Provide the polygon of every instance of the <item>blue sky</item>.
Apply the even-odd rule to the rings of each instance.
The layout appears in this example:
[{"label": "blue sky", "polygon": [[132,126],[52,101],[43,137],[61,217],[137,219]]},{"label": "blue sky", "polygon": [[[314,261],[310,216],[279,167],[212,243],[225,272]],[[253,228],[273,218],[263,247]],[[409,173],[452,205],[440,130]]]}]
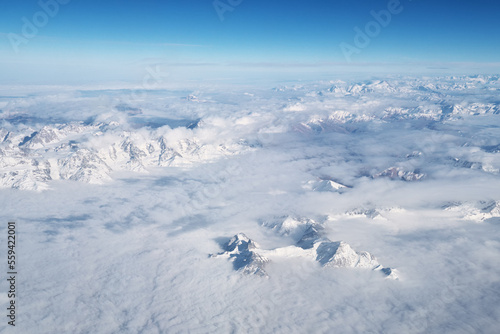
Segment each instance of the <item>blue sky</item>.
[{"label": "blue sky", "polygon": [[[471,67],[483,71],[500,72],[500,26],[498,22],[500,3],[494,0],[464,1],[401,0],[386,26],[378,26],[369,39],[369,45],[355,45],[355,26],[365,33],[366,25],[375,22],[371,13],[388,9],[392,0],[312,0],[308,1],[290,0],[219,0],[218,12],[213,0],[144,1],[129,1],[59,0],[57,13],[46,14],[40,3],[55,4],[57,0],[27,1],[2,1],[0,8],[0,71],[4,73],[3,80],[41,81],[72,76],[74,80],[103,80],[130,79],[144,69],[145,64],[162,64],[174,72],[181,68],[193,72],[209,71],[218,67],[247,69],[258,65],[267,71],[281,66],[311,68],[328,66],[353,68],[358,65],[370,70],[370,64],[396,64],[410,68],[416,64],[420,66],[450,68],[450,63],[463,68]],[[345,56],[340,44],[354,46],[358,51]],[[27,23],[36,25],[37,33],[24,29]]]}]

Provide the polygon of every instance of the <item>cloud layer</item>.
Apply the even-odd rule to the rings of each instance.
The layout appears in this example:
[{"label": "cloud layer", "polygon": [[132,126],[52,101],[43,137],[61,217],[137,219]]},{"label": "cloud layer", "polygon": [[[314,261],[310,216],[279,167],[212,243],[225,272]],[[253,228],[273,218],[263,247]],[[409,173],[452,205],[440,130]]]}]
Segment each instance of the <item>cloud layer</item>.
[{"label": "cloud layer", "polygon": [[[286,84],[273,87],[226,87],[150,91],[137,98],[125,90],[62,91],[58,88],[28,92],[20,90],[0,100],[2,126],[1,175],[23,171],[46,191],[16,190],[5,176],[0,198],[4,206],[1,219],[18,221],[20,270],[25,276],[19,281],[20,325],[25,332],[71,331],[76,333],[235,332],[292,333],[296,332],[431,333],[494,332],[498,325],[500,269],[495,264],[500,254],[499,211],[500,190],[498,140],[499,78],[495,76],[428,78],[385,78],[355,82],[331,81]],[[400,280],[386,280],[376,271],[328,267],[301,257],[286,257],[265,264],[269,278],[241,274],[224,258],[211,258],[231,236],[241,232],[267,250],[289,247],[297,243],[295,233],[280,233],[262,223],[271,217],[293,216],[322,222],[324,237],[375,254],[382,264],[399,269]],[[161,165],[160,154],[168,149],[181,155],[184,163]],[[50,178],[39,180],[32,171],[48,169]],[[94,168],[80,170],[84,162],[104,168],[96,174]],[[106,175],[98,185],[90,181],[94,175]],[[342,189],[317,185],[345,185]],[[186,150],[185,142],[197,144]],[[70,178],[78,170],[82,177]]]}]

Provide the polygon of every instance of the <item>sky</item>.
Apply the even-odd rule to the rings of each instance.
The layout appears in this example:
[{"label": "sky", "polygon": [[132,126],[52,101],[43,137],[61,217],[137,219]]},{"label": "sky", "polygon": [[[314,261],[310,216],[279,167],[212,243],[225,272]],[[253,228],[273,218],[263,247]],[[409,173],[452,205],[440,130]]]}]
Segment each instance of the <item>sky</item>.
[{"label": "sky", "polygon": [[[12,330],[3,317],[0,333],[233,333],[335,333],[496,333],[500,324],[500,189],[500,79],[498,1],[354,0],[227,0],[129,1],[107,0],[0,0],[0,204],[0,235],[7,236],[5,221],[18,222],[18,327]],[[374,254],[383,266],[398,269],[400,281],[387,280],[375,271],[323,267],[315,258],[286,252],[296,241],[266,222],[288,217],[298,222],[311,218],[325,227],[325,238],[347,242],[353,249]],[[271,257],[265,268],[270,279],[240,275],[229,259],[208,256],[223,251],[221,242],[243,232]],[[294,79],[269,87],[254,85],[211,85],[220,82]],[[317,187],[331,180],[347,186],[340,193]],[[7,280],[0,281],[0,306],[9,303]],[[427,74],[489,73],[497,75],[436,77]],[[358,81],[357,74],[376,77]]]},{"label": "sky", "polygon": [[[348,0],[333,1],[315,0],[310,1],[286,0],[264,1],[256,0],[152,1],[32,0],[20,2],[2,1],[0,5],[0,69],[2,82],[30,82],[139,80],[149,64],[161,64],[171,74],[203,74],[214,77],[224,72],[236,73],[258,71],[258,73],[285,72],[300,68],[305,72],[321,73],[325,68],[370,71],[376,66],[385,70],[392,66],[398,71],[418,68],[431,69],[470,70],[474,72],[497,73],[499,69],[500,39],[500,26],[497,22],[500,3],[492,0],[469,1],[391,0],[376,1]],[[374,13],[380,17],[377,23]]]}]

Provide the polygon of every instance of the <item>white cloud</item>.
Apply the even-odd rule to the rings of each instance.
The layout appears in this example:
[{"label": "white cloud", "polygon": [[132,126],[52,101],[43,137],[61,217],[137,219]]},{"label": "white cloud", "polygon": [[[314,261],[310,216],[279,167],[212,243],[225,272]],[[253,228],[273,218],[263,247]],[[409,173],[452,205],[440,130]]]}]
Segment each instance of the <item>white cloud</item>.
[{"label": "white cloud", "polygon": [[[80,149],[94,152],[111,170],[104,185],[59,180],[34,180],[51,189],[41,192],[1,188],[2,221],[18,221],[20,290],[19,326],[26,332],[68,331],[101,333],[172,332],[359,332],[390,333],[494,332],[500,314],[498,289],[500,241],[495,208],[485,213],[478,203],[500,200],[499,159],[492,147],[498,144],[498,102],[494,102],[498,77],[386,79],[392,90],[367,89],[375,82],[317,82],[280,85],[276,90],[254,87],[193,88],[180,91],[165,89],[148,92],[146,97],[127,103],[143,113],[134,115],[115,107],[130,97],[130,90],[79,91],[49,88],[30,96],[20,88],[13,91],[21,97],[1,98],[0,174],[23,169],[39,171],[33,163],[68,158]],[[207,256],[221,252],[221,243],[239,232],[258,242],[263,250],[283,249],[294,244],[294,223],[274,229],[262,226],[262,219],[281,216],[302,217],[322,222],[326,239],[344,241],[356,250],[367,250],[386,266],[400,270],[400,281],[384,280],[380,273],[352,268],[328,268],[302,257],[282,257],[265,265],[269,279],[240,275],[226,259]],[[393,166],[409,172],[420,170],[426,178],[408,181],[374,176]],[[57,136],[26,149],[18,144],[45,127],[57,128]],[[330,180],[352,187],[342,192],[319,191],[303,186],[312,180]],[[182,157],[169,166],[159,164],[160,138]],[[358,83],[360,93],[331,89],[333,85],[353,86]],[[201,119],[197,127],[185,129],[185,121]],[[14,185],[5,176],[3,186]],[[116,148],[116,159],[109,155]],[[185,99],[192,93],[197,99]],[[475,221],[461,218],[480,217]]]}]

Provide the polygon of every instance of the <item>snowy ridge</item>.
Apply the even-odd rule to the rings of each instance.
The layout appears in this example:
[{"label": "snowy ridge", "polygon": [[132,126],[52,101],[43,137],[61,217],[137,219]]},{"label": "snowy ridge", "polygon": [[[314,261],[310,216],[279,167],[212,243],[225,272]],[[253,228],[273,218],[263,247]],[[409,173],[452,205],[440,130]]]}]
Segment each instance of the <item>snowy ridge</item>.
[{"label": "snowy ridge", "polygon": [[[391,131],[403,124],[423,129],[429,134],[437,133],[441,127],[468,119],[489,120],[493,123],[500,113],[500,104],[496,98],[499,82],[498,76],[471,76],[424,78],[388,78],[358,82],[328,81],[279,87],[264,94],[270,94],[268,111],[260,111],[262,104],[253,93],[243,93],[253,111],[228,109],[211,118],[216,99],[201,91],[179,97],[166,114],[155,102],[146,106],[123,102],[115,103],[102,114],[90,111],[95,105],[84,105],[85,101],[80,99],[83,114],[66,119],[69,110],[49,98],[48,108],[57,107],[61,109],[49,119],[44,111],[36,113],[38,98],[18,99],[23,105],[3,104],[0,113],[0,186],[31,190],[49,189],[51,180],[69,180],[99,184],[110,181],[114,171],[146,172],[153,167],[187,167],[197,163],[211,162],[223,157],[262,147],[261,139],[266,135],[278,137],[282,134],[298,135],[312,138],[333,133],[347,134],[368,133],[376,134],[387,127]],[[440,163],[496,174],[500,172],[499,142],[477,140],[477,151],[464,148],[462,154],[431,156],[433,146],[439,147],[439,139],[431,136],[408,149],[420,152],[420,156],[410,157],[425,168],[425,159],[437,159]],[[366,166],[369,176],[414,181],[426,179],[429,170],[420,170],[401,157],[399,161],[394,161],[382,166]],[[311,185],[311,190],[341,192],[350,188],[334,180],[323,179]],[[218,135],[234,127],[233,139]],[[456,96],[464,93],[471,98],[465,99]],[[83,164],[76,168],[78,160]],[[279,109],[278,113],[267,112]]]},{"label": "snowy ridge", "polygon": [[416,170],[412,171],[406,171],[399,167],[390,167],[383,171],[374,175],[373,174],[373,178],[388,177],[386,178],[393,179],[399,179],[405,181],[417,181],[423,179],[426,175]]},{"label": "snowy ridge", "polygon": [[275,219],[262,225],[271,228],[280,234],[290,236],[294,239],[298,239],[294,245],[267,250],[261,249],[251,240],[242,233],[237,234],[224,246],[225,251],[214,256],[218,257],[223,256],[232,260],[235,269],[246,274],[254,274],[268,277],[263,268],[265,263],[269,262],[269,258],[276,260],[283,257],[299,257],[308,258],[319,263],[322,267],[345,268],[361,268],[382,272],[387,278],[398,279],[397,270],[383,267],[372,254],[364,251],[359,252],[354,250],[350,245],[342,241],[332,241],[324,236],[324,226],[308,218],[295,218],[287,216]]},{"label": "snowy ridge", "polygon": [[320,192],[335,192],[342,193],[352,187],[340,183],[328,178],[318,178],[316,179],[307,181],[303,186],[303,188],[308,190]]},{"label": "snowy ridge", "polygon": [[[324,109],[329,115],[313,115],[306,121],[300,123],[299,129],[315,132],[350,131],[344,127],[351,124],[373,121],[380,122],[389,122],[415,120],[432,121],[436,122],[458,120],[471,116],[500,115],[500,102],[467,101],[456,99],[456,92],[468,91],[489,94],[498,90],[498,76],[463,76],[461,77],[421,78],[365,81],[348,83],[340,80],[330,82],[327,88],[321,89],[320,85],[284,87],[280,91],[292,91],[297,92],[306,91],[308,99],[301,99],[300,103],[296,102],[288,105],[284,110],[297,112]],[[390,98],[396,101],[406,101],[411,100],[419,103],[382,106],[374,103],[377,107],[360,108],[356,105],[353,109],[345,106],[344,101],[348,100],[352,103],[359,103],[365,97],[375,101]],[[327,101],[336,101],[340,103],[329,103],[323,106],[318,100]],[[336,107],[340,104],[344,107]]]},{"label": "snowy ridge", "polygon": [[490,201],[464,202],[458,202],[445,204],[443,207],[445,210],[457,213],[463,220],[467,220],[471,221],[480,222],[493,218],[500,218],[500,201],[488,200]]},{"label": "snowy ridge", "polygon": [[125,129],[115,122],[86,125],[80,122],[60,125],[47,125],[37,130],[30,128],[14,133],[2,129],[0,147],[0,187],[9,187],[27,190],[48,190],[50,180],[69,180],[95,184],[101,184],[112,180],[111,173],[115,171],[127,170],[131,171],[144,172],[150,167],[163,167],[168,166],[187,167],[194,163],[203,163],[213,161],[223,156],[236,154],[246,149],[237,143],[223,142],[216,144],[203,142],[188,129],[183,130],[166,128],[152,129],[145,129],[135,132]]},{"label": "snowy ridge", "polygon": [[400,207],[375,207],[368,202],[366,205],[348,210],[343,213],[331,215],[329,215],[327,219],[332,221],[361,218],[365,218],[382,221],[387,221],[386,215],[392,213],[401,213],[407,211]]},{"label": "snowy ridge", "polygon": [[229,240],[224,246],[224,252],[214,255],[209,255],[212,257],[224,257],[230,259],[233,263],[234,269],[246,275],[255,275],[263,277],[269,277],[264,269],[264,265],[270,261],[265,257],[256,253],[257,248],[257,244],[242,233],[238,233]]}]

